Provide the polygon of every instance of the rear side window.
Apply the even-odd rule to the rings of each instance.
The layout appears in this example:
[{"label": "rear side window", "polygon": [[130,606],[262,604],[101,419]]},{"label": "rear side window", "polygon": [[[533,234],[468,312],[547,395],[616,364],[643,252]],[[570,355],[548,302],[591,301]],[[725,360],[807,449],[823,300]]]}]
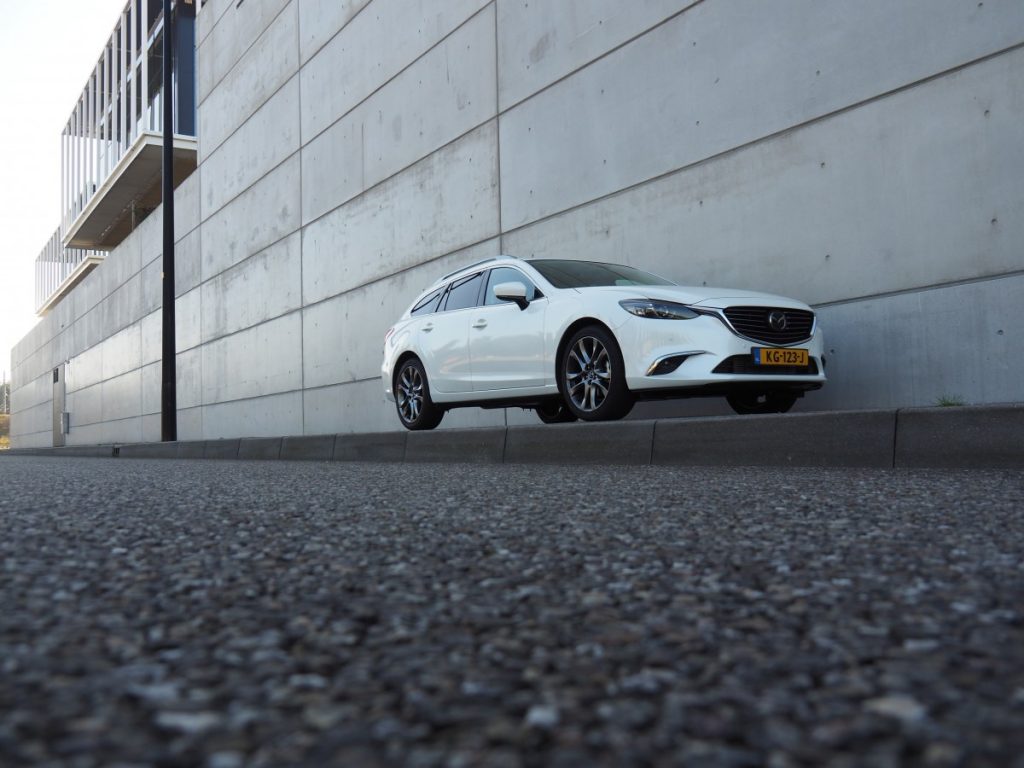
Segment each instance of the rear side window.
[{"label": "rear side window", "polygon": [[444,309],[448,311],[477,306],[479,302],[480,289],[482,282],[482,274],[479,273],[454,283],[449,290]]},{"label": "rear side window", "polygon": [[491,270],[485,299],[485,305],[492,305],[506,303],[498,299],[494,294],[494,287],[504,283],[517,282],[523,284],[526,288],[526,299],[532,302],[536,297],[536,288],[519,270],[508,267],[499,267]]},{"label": "rear side window", "polygon": [[414,316],[424,314],[429,314],[437,311],[438,306],[444,291],[444,286],[436,291],[431,293],[419,302],[411,309],[410,314]]}]

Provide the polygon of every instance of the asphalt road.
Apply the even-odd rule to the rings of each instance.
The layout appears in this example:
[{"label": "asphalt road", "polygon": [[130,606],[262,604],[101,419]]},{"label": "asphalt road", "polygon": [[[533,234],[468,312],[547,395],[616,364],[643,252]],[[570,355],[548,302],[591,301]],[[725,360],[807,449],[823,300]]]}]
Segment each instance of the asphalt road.
[{"label": "asphalt road", "polygon": [[110,766],[637,765],[750,766],[1024,765],[1024,472],[766,470],[141,461],[0,457],[0,765]]}]

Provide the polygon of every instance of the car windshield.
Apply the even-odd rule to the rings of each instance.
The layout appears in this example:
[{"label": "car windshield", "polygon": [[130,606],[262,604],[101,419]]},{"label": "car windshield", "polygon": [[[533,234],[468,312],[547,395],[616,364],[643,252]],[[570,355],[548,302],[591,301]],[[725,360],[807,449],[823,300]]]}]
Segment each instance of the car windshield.
[{"label": "car windshield", "polygon": [[669,286],[675,283],[652,274],[628,266],[585,261],[567,260],[532,260],[528,263],[556,288],[575,288],[605,286]]}]

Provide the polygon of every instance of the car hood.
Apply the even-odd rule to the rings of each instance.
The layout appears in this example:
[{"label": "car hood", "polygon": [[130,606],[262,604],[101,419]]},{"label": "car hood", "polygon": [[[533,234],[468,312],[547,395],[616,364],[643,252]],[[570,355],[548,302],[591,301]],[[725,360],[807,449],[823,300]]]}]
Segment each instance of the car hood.
[{"label": "car hood", "polygon": [[786,297],[765,293],[735,289],[698,286],[602,286],[574,289],[581,293],[600,292],[618,296],[622,299],[633,298],[657,299],[691,305],[713,308],[723,308],[735,305],[755,305],[810,310],[809,306],[802,302]]}]

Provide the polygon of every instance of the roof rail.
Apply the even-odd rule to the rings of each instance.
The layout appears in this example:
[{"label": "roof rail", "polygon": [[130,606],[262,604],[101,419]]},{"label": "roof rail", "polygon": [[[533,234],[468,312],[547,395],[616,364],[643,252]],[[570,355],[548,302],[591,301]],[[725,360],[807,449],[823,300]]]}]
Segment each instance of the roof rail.
[{"label": "roof rail", "polygon": [[463,271],[495,261],[499,260],[503,256],[498,256],[494,257],[490,257],[459,268],[445,275],[437,280],[436,282],[441,282],[446,280]]}]

